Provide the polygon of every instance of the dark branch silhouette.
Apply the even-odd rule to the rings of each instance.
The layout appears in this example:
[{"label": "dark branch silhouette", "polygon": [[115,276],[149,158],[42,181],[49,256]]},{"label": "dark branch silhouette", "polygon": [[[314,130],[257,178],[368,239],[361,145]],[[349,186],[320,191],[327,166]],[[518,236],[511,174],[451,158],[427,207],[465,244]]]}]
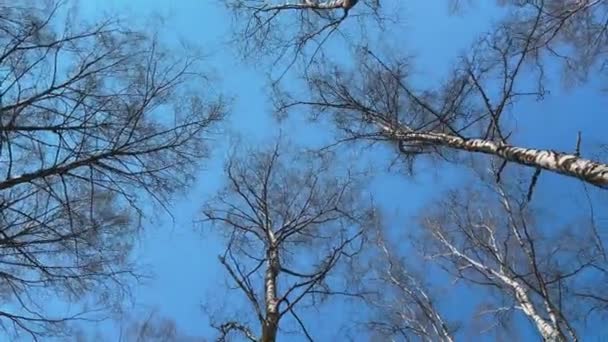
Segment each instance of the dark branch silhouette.
[{"label": "dark branch silhouette", "polygon": [[216,324],[222,342],[229,333],[237,333],[249,340],[276,341],[281,319],[289,315],[297,321],[301,331],[310,341],[316,334],[308,330],[295,310],[305,304],[313,304],[332,296],[358,296],[347,289],[335,288],[334,277],[341,264],[347,262],[359,252],[363,241],[362,229],[370,213],[359,199],[357,179],[350,173],[338,175],[330,166],[330,161],[303,156],[294,149],[291,153],[277,143],[270,149],[240,151],[227,162],[228,186],[203,210],[207,220],[216,223],[226,235],[227,245],[224,254],[218,258],[227,271],[231,281],[248,301],[259,324],[255,329],[233,321]]},{"label": "dark branch silhouette", "polygon": [[[423,226],[428,233],[421,238],[428,257],[437,262],[454,277],[469,284],[498,294],[503,300],[497,303],[488,303],[480,315],[494,314],[493,321],[504,319],[504,315],[520,313],[528,319],[541,338],[546,341],[579,341],[576,327],[580,327],[590,306],[578,299],[576,294],[587,290],[586,281],[594,282],[605,278],[605,260],[602,249],[595,242],[593,228],[579,223],[574,230],[546,220],[533,210],[524,191],[518,194],[514,191],[507,191],[506,185],[491,185],[487,186],[473,186],[467,190],[453,191],[423,216]],[[590,293],[601,293],[603,286],[594,286]],[[548,230],[542,227],[548,224],[552,227]],[[493,296],[485,295],[488,301]]]},{"label": "dark branch silhouette", "polygon": [[[35,341],[68,332],[67,328],[71,320],[96,320],[105,317],[97,309],[110,309],[128,295],[130,286],[139,276],[129,254],[148,199],[166,208],[171,195],[188,185],[197,163],[207,156],[205,140],[214,123],[222,118],[224,111],[221,100],[205,97],[204,90],[194,96],[192,85],[202,82],[202,75],[197,72],[197,58],[181,57],[176,50],[170,52],[151,36],[124,27],[119,21],[108,18],[92,23],[81,23],[58,1],[41,2],[14,1],[0,3],[0,278],[4,304],[0,324],[7,336],[26,334]],[[95,310],[57,316],[49,314],[46,298],[55,298],[77,304],[81,300],[94,300]]]}]

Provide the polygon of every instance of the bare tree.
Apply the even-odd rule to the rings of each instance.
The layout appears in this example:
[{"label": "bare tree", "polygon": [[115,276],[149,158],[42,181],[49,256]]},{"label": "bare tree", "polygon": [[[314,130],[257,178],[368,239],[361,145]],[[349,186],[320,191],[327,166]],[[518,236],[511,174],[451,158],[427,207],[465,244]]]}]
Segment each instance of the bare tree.
[{"label": "bare tree", "polygon": [[[526,1],[497,0],[498,4],[508,9],[510,13],[502,25],[526,30],[533,26],[537,27],[535,35],[535,46],[547,56],[563,63],[568,81],[574,81],[586,80],[592,70],[598,71],[605,74],[608,49],[606,49],[608,37],[607,33],[608,23],[605,18],[608,13],[608,1],[602,0],[571,0],[567,1],[559,0]],[[475,1],[455,1],[461,5],[465,2],[475,3]]]},{"label": "bare tree", "polygon": [[[425,224],[437,250],[436,256],[460,278],[495,289],[507,305],[495,311],[498,317],[505,312],[522,312],[546,340],[576,340],[578,318],[585,298],[601,309],[605,296],[597,296],[599,287],[586,288],[579,283],[583,273],[592,272],[602,279],[604,252],[591,230],[562,231],[554,235],[539,227],[532,227],[530,202],[533,189],[543,171],[558,173],[604,189],[608,189],[608,166],[607,162],[583,157],[588,151],[581,151],[582,134],[572,136],[572,150],[556,151],[549,146],[530,148],[515,144],[513,119],[518,115],[518,102],[527,97],[542,99],[546,94],[546,68],[548,61],[556,58],[585,75],[592,67],[605,67],[605,22],[606,0],[561,1],[546,0],[541,1],[501,1],[512,11],[490,33],[481,35],[469,53],[460,57],[447,79],[426,89],[419,89],[412,83],[410,58],[398,55],[387,56],[375,51],[373,42],[360,39],[357,55],[337,55],[333,64],[329,59],[312,59],[303,75],[310,89],[304,95],[291,93],[295,87],[279,89],[277,97],[279,112],[286,113],[302,108],[310,109],[314,118],[329,117],[342,134],[340,143],[358,141],[391,143],[410,168],[423,156],[453,161],[483,153],[500,164],[493,176],[499,185],[494,195],[476,199],[469,193],[455,195],[439,210]],[[314,40],[316,32],[335,34],[360,7],[361,2],[343,16],[335,7],[317,8],[314,2],[301,2],[296,5],[247,6],[241,1],[233,8],[241,15],[240,22],[250,34],[239,35],[246,47],[268,56],[287,51],[304,54],[302,46]],[[502,174],[510,163],[531,168],[534,173],[525,197],[514,199],[504,192]],[[424,288],[406,276],[392,283],[407,284],[408,298],[421,298]],[[268,51],[259,46],[265,37],[278,37],[270,40]],[[301,25],[310,17],[317,19],[314,25]]]},{"label": "bare tree", "polygon": [[357,9],[355,17],[373,18],[377,23],[381,23],[387,19],[380,12],[380,0],[302,0],[288,1],[280,0],[274,1],[246,0],[224,0],[225,5],[235,14],[235,26],[234,39],[238,46],[243,48],[242,54],[247,57],[263,55],[275,57],[273,65],[282,65],[276,63],[286,59],[287,65],[281,74],[281,78],[301,58],[309,65],[322,55],[323,47],[330,38],[335,35],[346,35],[339,29],[351,16],[351,10]]},{"label": "bare tree", "polygon": [[[580,148],[580,137],[572,137],[573,147],[571,152],[557,151],[547,148],[531,148],[514,145],[510,140],[513,128],[507,122],[508,112],[516,110],[514,106],[521,97],[530,96],[541,98],[545,95],[543,57],[544,52],[549,51],[556,53],[551,44],[556,43],[557,36],[566,38],[575,35],[586,23],[582,18],[593,16],[595,9],[603,9],[604,1],[582,1],[560,6],[554,1],[527,2],[500,24],[493,33],[481,37],[470,55],[463,56],[447,81],[428,90],[418,91],[409,83],[407,59],[398,57],[389,60],[372,51],[370,42],[362,42],[358,60],[353,63],[346,63],[342,60],[334,64],[320,60],[315,61],[313,73],[306,72],[306,79],[310,87],[310,93],[304,101],[280,91],[279,111],[284,112],[302,106],[309,108],[316,114],[328,112],[346,135],[345,140],[386,140],[399,147],[400,154],[410,161],[421,155],[433,154],[445,158],[446,153],[455,151],[486,154],[501,160],[505,166],[508,162],[543,170],[563,174],[603,188],[608,187],[608,163],[582,158]],[[279,21],[282,5],[278,8],[262,21],[250,21],[254,27],[265,26],[270,33],[289,34],[290,21]],[[536,76],[536,85],[520,80],[525,72]],[[311,14],[310,5],[304,5],[285,8]],[[593,30],[601,48],[604,31],[597,27]],[[284,46],[299,40],[296,32],[290,38],[280,42]],[[255,18],[246,6],[239,6],[240,12]],[[242,41],[246,44],[251,40],[247,37]],[[283,51],[278,47],[273,47],[273,51]],[[596,49],[593,56],[602,55]],[[579,43],[572,38],[571,43]],[[349,56],[348,61],[356,59]]]},{"label": "bare tree", "polygon": [[181,57],[177,50],[169,51],[152,36],[131,30],[110,18],[92,23],[80,23],[78,17],[61,1],[38,2],[13,1],[0,3],[0,184],[0,272],[3,307],[0,313],[0,326],[9,334],[27,333],[34,339],[59,334],[70,319],[88,319],[79,313],[64,314],[49,311],[48,298],[63,298],[75,304],[82,299],[103,307],[120,301],[135,273],[128,255],[144,209],[144,200],[151,199],[166,207],[170,195],[179,191],[190,182],[197,162],[206,156],[204,140],[209,130],[224,114],[222,103],[218,99],[206,98],[191,85],[202,84],[195,58]]},{"label": "bare tree", "polygon": [[422,281],[423,277],[410,266],[422,258],[415,259],[416,255],[408,255],[407,259],[401,258],[395,253],[395,249],[388,244],[383,229],[378,226],[374,247],[376,247],[378,253],[373,256],[373,263],[366,275],[366,286],[373,289],[372,293],[378,293],[369,299],[373,315],[364,325],[382,340],[399,341],[409,341],[414,340],[451,342],[455,340],[453,334],[455,329],[443,316],[436,304],[436,297],[431,294],[427,285]]},{"label": "bare tree", "polygon": [[247,300],[253,310],[259,329],[247,326],[247,322],[229,321],[215,324],[220,333],[219,341],[224,341],[232,333],[239,333],[249,341],[275,341],[283,319],[289,315],[299,326],[300,332],[312,341],[315,331],[309,331],[297,311],[309,305],[315,305],[333,295],[356,297],[360,294],[340,285],[338,270],[360,251],[363,240],[363,226],[368,218],[369,212],[359,198],[357,179],[353,174],[340,175],[338,167],[332,169],[330,160],[309,157],[296,152],[290,153],[277,142],[273,147],[259,151],[243,151],[229,160],[226,167],[228,186],[203,210],[207,220],[216,223],[223,231],[227,240],[226,250],[219,258],[236,287]]},{"label": "bare tree", "polygon": [[[516,85],[517,76],[524,70],[524,55],[515,63],[497,64],[497,60],[508,57],[516,47],[509,45],[502,52],[500,40],[506,39],[500,34],[491,39],[482,41],[479,47],[488,49],[463,61],[460,68],[439,88],[425,91],[416,91],[408,83],[407,60],[399,60],[389,64],[369,50],[364,49],[356,68],[336,66],[324,67],[309,78],[312,98],[304,101],[287,98],[280,99],[279,110],[285,111],[297,106],[308,106],[317,115],[328,113],[344,134],[343,141],[363,140],[376,141],[387,141],[397,145],[399,153],[410,163],[422,155],[434,155],[445,159],[451,157],[454,152],[482,153],[500,159],[504,166],[509,162],[574,177],[604,189],[608,186],[608,164],[580,157],[580,137],[573,137],[573,152],[564,152],[514,146],[508,141],[512,133],[505,121],[504,115],[518,98],[531,95],[542,96],[544,89],[519,89]],[[495,77],[502,77],[501,88],[498,96],[491,96]]]},{"label": "bare tree", "polygon": [[[428,233],[424,243],[427,247],[426,253],[457,279],[499,294],[504,299],[493,304],[500,303],[500,307],[489,305],[484,314],[495,314],[495,321],[511,313],[522,313],[534,326],[540,337],[547,341],[579,340],[576,327],[590,307],[581,303],[575,293],[589,286],[588,279],[601,279],[605,277],[605,255],[602,245],[597,243],[591,227],[587,227],[579,222],[576,228],[562,227],[555,223],[541,220],[539,215],[535,214],[525,196],[508,193],[503,186],[492,186],[492,192],[481,186],[474,186],[468,191],[453,192],[423,217],[423,226]],[[601,293],[602,286],[591,288],[592,293]]]}]

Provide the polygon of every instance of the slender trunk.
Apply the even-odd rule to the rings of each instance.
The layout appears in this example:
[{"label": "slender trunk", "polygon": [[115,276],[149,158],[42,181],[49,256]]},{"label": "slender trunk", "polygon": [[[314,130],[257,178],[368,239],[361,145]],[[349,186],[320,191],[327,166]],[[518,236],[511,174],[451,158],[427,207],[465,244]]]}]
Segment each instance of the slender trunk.
[{"label": "slender trunk", "polygon": [[[526,220],[523,220],[521,228],[515,220],[513,216],[513,210],[507,196],[502,188],[498,187],[502,204],[508,213],[509,225],[521,248],[528,258],[528,262],[536,277],[540,286],[539,291],[542,298],[544,307],[553,328],[558,335],[560,340],[566,340],[565,335],[561,328],[561,324],[567,329],[574,341],[578,340],[575,335],[569,324],[563,317],[554,307],[550,300],[550,294],[546,287],[542,274],[538,270],[536,256],[534,252],[532,241],[523,237],[519,229],[526,229]],[[519,283],[514,281],[512,286],[521,289],[518,291],[525,291]],[[500,262],[504,264],[503,260]]]},{"label": "slender trunk", "polygon": [[[379,243],[382,250],[386,256],[389,266],[387,272],[389,278],[392,283],[412,298],[420,308],[431,324],[436,335],[439,336],[442,342],[453,342],[453,339],[446,324],[441,316],[432,304],[428,296],[422,287],[418,285],[417,281],[410,276],[406,275],[411,284],[405,286],[402,282],[392,271],[393,267],[392,257],[383,240],[380,240]],[[403,274],[407,274],[404,270]],[[418,297],[422,295],[422,299]]]},{"label": "slender trunk", "polygon": [[465,260],[471,265],[485,273],[491,277],[495,277],[507,287],[514,291],[516,300],[524,314],[532,320],[539,333],[545,342],[558,342],[567,341],[557,326],[552,325],[550,321],[541,316],[532,302],[529,297],[525,286],[508,275],[502,272],[486,266],[462,253],[455,247],[440,233],[436,233],[436,237],[455,255]]},{"label": "slender trunk", "polygon": [[[531,301],[529,297],[526,289],[520,282],[501,272],[490,269],[489,272],[500,279],[505,284],[513,290],[515,294],[515,298],[524,314],[531,319],[545,342],[559,342],[566,341],[566,339],[558,328],[557,323],[546,319],[538,313],[537,309]],[[479,267],[484,267],[481,265],[476,265]]]},{"label": "slender trunk", "polygon": [[496,156],[508,161],[554,172],[573,177],[602,188],[608,189],[608,164],[597,162],[582,158],[574,154],[568,154],[555,151],[518,147],[483,139],[467,139],[448,134],[431,132],[425,133],[419,133],[401,129],[396,129],[383,122],[375,120],[376,125],[380,126],[389,138],[412,143],[418,143],[426,145],[443,146],[459,150],[488,154]]},{"label": "slender trunk", "polygon": [[531,302],[524,287],[516,281],[513,280],[503,275],[503,281],[513,288],[516,298],[520,305],[522,310],[527,316],[531,318],[537,328],[543,339],[543,341],[552,342],[564,341],[566,340],[563,335],[556,326],[552,324],[547,320],[540,316]]},{"label": "slender trunk", "polygon": [[[273,11],[278,9],[283,10],[331,10],[343,8],[345,7],[342,0],[334,0],[321,2],[317,2],[309,0],[305,0],[294,3],[290,3],[278,4],[273,6],[269,6],[262,9],[262,11],[268,12]],[[348,3],[352,1],[347,0]]]},{"label": "slender trunk", "polygon": [[267,267],[265,277],[265,295],[266,315],[265,320],[263,325],[261,342],[272,342],[276,341],[279,319],[279,313],[277,293],[277,278],[279,273],[280,267],[278,251],[275,245],[272,242],[271,245],[267,251]]},{"label": "slender trunk", "polygon": [[448,328],[442,317],[435,309],[431,304],[429,299],[425,292],[421,288],[419,290],[427,303],[428,303],[429,308],[424,308],[429,310],[428,315],[432,316],[432,323],[435,330],[436,334],[440,336],[442,342],[454,342],[454,341]]}]

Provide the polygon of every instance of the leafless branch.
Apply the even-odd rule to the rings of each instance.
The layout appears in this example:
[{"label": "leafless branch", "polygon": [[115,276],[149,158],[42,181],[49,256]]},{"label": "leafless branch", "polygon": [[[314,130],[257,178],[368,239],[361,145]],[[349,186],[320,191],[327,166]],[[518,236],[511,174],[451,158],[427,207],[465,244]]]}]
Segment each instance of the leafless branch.
[{"label": "leafless branch", "polygon": [[262,341],[275,341],[281,318],[287,314],[293,315],[307,339],[314,339],[294,310],[304,301],[318,296],[347,295],[357,296],[349,291],[333,288],[327,280],[340,265],[355,256],[359,249],[358,243],[362,240],[361,226],[365,224],[369,211],[357,197],[358,181],[353,173],[338,176],[327,160],[302,154],[277,142],[270,148],[258,150],[243,150],[232,156],[227,164],[228,185],[203,210],[206,220],[216,224],[226,235],[228,243],[225,257],[221,258],[232,279],[252,304],[260,323]]},{"label": "leafless branch", "polygon": [[[51,297],[77,304],[85,298],[95,298],[103,307],[111,308],[130,294],[130,285],[142,278],[129,256],[143,213],[143,201],[151,200],[168,210],[170,198],[190,184],[198,163],[206,157],[206,138],[224,113],[222,100],[195,88],[205,78],[198,68],[199,58],[168,50],[153,37],[126,27],[120,21],[109,18],[80,25],[80,17],[63,18],[63,14],[72,15],[64,1],[13,1],[0,3],[0,241],[1,289],[7,306],[0,322],[10,336],[26,333],[36,340],[67,332],[68,320],[81,316],[54,317],[47,312],[45,298]],[[102,314],[91,316],[82,316],[97,320]]]}]

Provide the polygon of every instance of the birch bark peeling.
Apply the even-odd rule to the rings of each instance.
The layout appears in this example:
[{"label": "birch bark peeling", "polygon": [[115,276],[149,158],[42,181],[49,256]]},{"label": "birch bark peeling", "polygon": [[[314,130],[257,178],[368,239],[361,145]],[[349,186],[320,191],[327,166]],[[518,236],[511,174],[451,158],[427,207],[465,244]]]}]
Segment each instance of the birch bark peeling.
[{"label": "birch bark peeling", "polygon": [[467,139],[443,133],[396,132],[379,123],[385,133],[391,138],[410,143],[421,143],[447,147],[459,150],[481,153],[497,156],[507,161],[542,169],[576,178],[601,188],[608,189],[608,164],[596,162],[591,160],[582,158],[574,154],[570,154],[549,150],[518,147],[488,140],[480,139]]}]

